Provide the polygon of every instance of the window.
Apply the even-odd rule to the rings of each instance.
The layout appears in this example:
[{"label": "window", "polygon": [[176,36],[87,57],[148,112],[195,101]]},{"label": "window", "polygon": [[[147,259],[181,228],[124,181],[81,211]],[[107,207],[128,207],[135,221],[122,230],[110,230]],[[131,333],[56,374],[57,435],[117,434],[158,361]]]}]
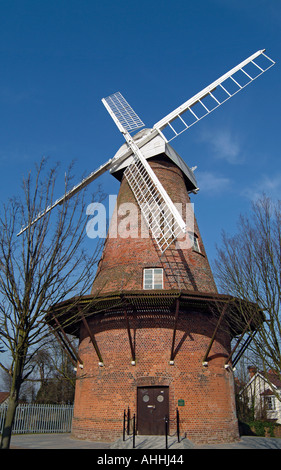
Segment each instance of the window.
[{"label": "window", "polygon": [[163,269],[161,268],[146,268],[144,269],[143,282],[143,288],[146,289],[163,289]]},{"label": "window", "polygon": [[197,235],[191,232],[189,232],[189,236],[191,243],[191,247],[196,251],[200,252],[199,241]]},{"label": "window", "polygon": [[273,396],[266,396],[265,398],[264,396],[264,401],[266,409],[269,410],[275,410],[275,397]]}]

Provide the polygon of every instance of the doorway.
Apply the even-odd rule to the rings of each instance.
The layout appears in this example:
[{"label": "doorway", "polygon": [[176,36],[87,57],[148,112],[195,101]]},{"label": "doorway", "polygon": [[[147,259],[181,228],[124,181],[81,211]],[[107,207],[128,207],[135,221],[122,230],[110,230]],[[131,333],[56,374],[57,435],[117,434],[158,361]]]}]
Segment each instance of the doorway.
[{"label": "doorway", "polygon": [[155,387],[137,387],[137,426],[138,434],[143,435],[165,435],[165,417],[169,417],[169,386],[160,387],[162,386]]}]

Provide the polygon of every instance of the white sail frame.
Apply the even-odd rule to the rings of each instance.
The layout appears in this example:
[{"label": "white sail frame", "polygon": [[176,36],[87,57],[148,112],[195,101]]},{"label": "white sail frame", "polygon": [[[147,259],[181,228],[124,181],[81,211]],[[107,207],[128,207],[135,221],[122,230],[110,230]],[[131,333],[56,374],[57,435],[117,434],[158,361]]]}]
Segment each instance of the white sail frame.
[{"label": "white sail frame", "polygon": [[[137,146],[129,133],[144,126],[144,124],[119,92],[101,100],[119,129],[123,134],[129,146],[116,158],[109,159],[106,163],[102,165],[43,211],[17,234],[19,236],[51,210],[57,206],[62,204],[100,176],[106,171],[114,168],[116,164],[125,159],[133,153],[135,157],[130,169],[126,170],[127,179],[141,208],[145,219],[150,226],[156,240],[163,238],[163,244],[157,243],[162,252],[168,247],[168,241],[175,239],[173,235],[186,231],[186,227],[182,218],[160,182],[142,154],[140,148],[151,140],[159,133],[166,142],[169,142],[207,115],[249,84],[274,65],[274,61],[264,54],[265,49],[258,51],[242,62],[177,108],[155,124],[149,133],[139,140]],[[158,193],[157,202],[163,213],[171,212],[166,222],[168,237],[162,232],[156,224],[156,228],[150,223],[147,215],[148,207],[151,211],[153,198],[144,198],[144,191],[139,183],[146,180],[144,174]],[[240,70],[248,79],[247,83],[242,85],[233,77]],[[243,69],[250,63],[258,69],[258,74],[253,77]],[[254,61],[261,55],[268,61],[269,65],[265,69]],[[221,102],[214,94],[217,87],[223,90],[226,97]],[[224,84],[229,78],[237,87],[236,91],[229,91]],[[197,116],[193,108],[197,103],[201,105],[205,112],[202,116]],[[195,120],[189,125],[183,118],[183,114],[189,111]],[[204,100],[207,96],[216,103],[210,110]],[[176,130],[172,122],[178,119],[183,127],[180,131]],[[162,132],[168,126],[172,133],[172,138],[168,139]],[[173,218],[173,223],[169,221]]]},{"label": "white sail frame", "polygon": [[[265,49],[258,51],[213,82],[173,111],[163,118],[153,126],[162,136],[166,142],[169,142],[175,138],[221,105],[256,79],[276,63],[266,55],[264,53]],[[257,74],[253,77],[243,69],[250,63],[257,70]],[[261,55],[268,61],[268,65],[265,69],[254,61]],[[240,71],[247,77],[247,82],[243,84],[237,80],[239,79],[232,77]],[[224,99],[221,100],[213,94],[217,87],[220,87],[223,92]],[[204,114],[199,117],[192,108],[197,104],[200,104]],[[183,113],[190,112],[193,117],[191,125],[184,120]],[[177,131],[171,123],[177,119],[181,121],[181,130]],[[169,140],[164,134],[163,131],[168,125],[172,136]],[[209,107],[203,102],[206,97],[213,101],[212,109],[207,108]],[[235,84],[234,89],[228,89],[225,83],[228,79]]]}]

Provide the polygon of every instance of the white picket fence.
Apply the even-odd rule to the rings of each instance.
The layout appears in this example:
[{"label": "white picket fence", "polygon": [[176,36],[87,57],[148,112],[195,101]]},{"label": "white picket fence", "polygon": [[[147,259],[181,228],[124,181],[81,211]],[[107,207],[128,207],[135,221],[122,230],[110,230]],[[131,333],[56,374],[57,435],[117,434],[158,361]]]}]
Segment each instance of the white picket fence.
[{"label": "white picket fence", "polygon": [[[12,434],[35,433],[66,433],[71,432],[72,419],[73,415],[73,405],[55,405],[33,404],[22,404],[17,407],[12,433]],[[7,408],[7,405],[0,405],[0,434],[2,432],[4,425]]]}]

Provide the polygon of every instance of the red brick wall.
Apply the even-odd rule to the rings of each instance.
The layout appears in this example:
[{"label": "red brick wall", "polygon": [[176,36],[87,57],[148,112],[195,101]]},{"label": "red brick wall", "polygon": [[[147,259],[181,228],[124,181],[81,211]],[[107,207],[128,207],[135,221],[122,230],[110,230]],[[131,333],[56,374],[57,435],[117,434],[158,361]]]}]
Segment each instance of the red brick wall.
[{"label": "red brick wall", "polygon": [[[198,237],[201,252],[199,253],[191,249],[177,249],[174,244],[160,257],[161,253],[157,250],[151,237],[145,238],[123,238],[119,235],[115,238],[107,237],[103,254],[101,258],[92,290],[93,294],[124,290],[143,289],[143,267],[162,267],[164,271],[164,289],[184,289],[207,292],[217,292],[197,223],[195,218],[194,231]],[[190,202],[183,175],[180,169],[164,157],[148,161],[174,203],[182,203],[185,211],[185,204]],[[120,205],[126,202],[136,204],[134,197],[125,178],[123,178],[119,192],[113,220]],[[127,215],[117,215],[117,226],[119,227],[122,220]],[[140,213],[138,209],[137,223],[140,235],[141,221]]]},{"label": "red brick wall", "polygon": [[[73,426],[73,434],[79,438],[86,438],[98,440],[113,441],[122,435],[123,410],[130,407],[131,413],[137,412],[137,386],[169,385],[170,419],[175,419],[178,400],[183,399],[186,406],[180,406],[180,433],[195,442],[228,441],[239,438],[235,407],[233,380],[232,371],[224,369],[224,362],[230,347],[228,334],[226,330],[219,333],[210,352],[208,368],[201,364],[214,330],[214,320],[205,313],[180,311],[175,346],[176,355],[173,366],[169,364],[173,332],[174,316],[168,313],[130,313],[129,319],[136,350],[136,365],[131,365],[131,352],[124,317],[121,313],[117,316],[113,314],[94,318],[88,321],[103,357],[104,366],[99,368],[97,356],[86,332],[82,328],[79,354],[84,363],[84,368],[78,370],[76,387]],[[175,421],[171,421],[170,433],[175,432]]]}]

